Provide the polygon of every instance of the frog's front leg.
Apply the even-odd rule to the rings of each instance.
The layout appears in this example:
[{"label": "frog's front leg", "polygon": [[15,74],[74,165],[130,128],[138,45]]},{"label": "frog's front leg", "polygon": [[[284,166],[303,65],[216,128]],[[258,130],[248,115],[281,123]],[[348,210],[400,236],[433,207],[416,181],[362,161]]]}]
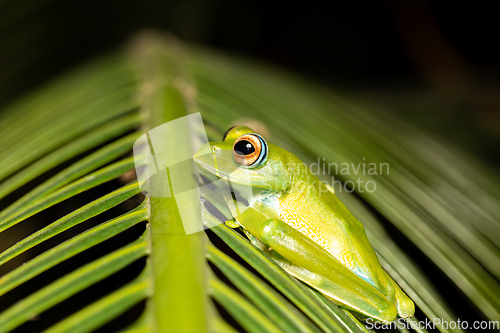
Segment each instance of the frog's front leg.
[{"label": "frog's front leg", "polygon": [[373,286],[356,275],[315,242],[284,222],[276,218],[266,219],[256,209],[250,208],[243,213],[236,217],[237,222],[250,233],[285,259],[282,266],[289,262],[289,267],[283,267],[293,275],[329,296],[335,301],[348,308],[373,318],[386,322],[393,320],[397,314],[397,310],[394,304],[392,303]]}]

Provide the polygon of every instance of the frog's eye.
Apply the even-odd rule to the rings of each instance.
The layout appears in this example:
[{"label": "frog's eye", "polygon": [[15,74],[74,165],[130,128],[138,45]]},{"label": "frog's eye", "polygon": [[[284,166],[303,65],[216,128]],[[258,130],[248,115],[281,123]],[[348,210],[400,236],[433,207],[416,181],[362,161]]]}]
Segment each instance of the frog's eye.
[{"label": "frog's eye", "polygon": [[253,134],[246,134],[239,137],[235,142],[233,146],[233,157],[235,161],[243,167],[252,168],[256,167],[263,164],[266,160],[268,151],[267,143],[262,137],[257,134],[251,133]]}]

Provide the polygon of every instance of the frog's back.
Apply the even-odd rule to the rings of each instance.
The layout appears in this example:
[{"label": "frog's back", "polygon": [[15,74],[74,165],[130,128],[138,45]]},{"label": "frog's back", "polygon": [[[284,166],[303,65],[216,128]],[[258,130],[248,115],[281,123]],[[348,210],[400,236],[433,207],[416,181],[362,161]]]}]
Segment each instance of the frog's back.
[{"label": "frog's back", "polygon": [[307,236],[325,249],[353,272],[364,279],[376,285],[379,283],[378,278],[379,263],[375,253],[366,236],[363,226],[342,203],[329,188],[307,170],[303,170],[290,189],[282,194],[279,200],[279,216],[285,222]]}]

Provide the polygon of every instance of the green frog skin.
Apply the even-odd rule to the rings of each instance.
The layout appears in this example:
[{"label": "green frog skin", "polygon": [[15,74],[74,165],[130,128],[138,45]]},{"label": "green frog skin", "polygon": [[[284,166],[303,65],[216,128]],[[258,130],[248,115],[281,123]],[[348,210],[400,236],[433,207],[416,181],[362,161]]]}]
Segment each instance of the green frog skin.
[{"label": "green frog skin", "polygon": [[[367,237],[363,226],[335,195],[333,189],[313,175],[296,156],[277,146],[266,142],[261,136],[244,126],[232,127],[220,142],[211,142],[202,147],[193,157],[201,171],[229,181],[234,188],[251,185],[252,194],[247,197],[249,207],[242,212],[232,211],[234,219],[225,223],[232,227],[242,227],[251,241],[267,253],[282,267],[292,275],[321,292],[343,307],[383,322],[393,321],[397,315],[404,318],[413,317],[415,308],[413,302],[381,266],[376,254]],[[232,197],[225,200],[231,201]]]}]

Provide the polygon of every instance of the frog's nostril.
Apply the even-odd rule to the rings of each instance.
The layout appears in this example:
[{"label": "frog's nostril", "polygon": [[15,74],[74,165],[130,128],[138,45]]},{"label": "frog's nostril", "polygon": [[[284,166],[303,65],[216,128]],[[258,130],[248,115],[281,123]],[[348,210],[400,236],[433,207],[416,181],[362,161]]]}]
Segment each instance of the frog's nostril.
[{"label": "frog's nostril", "polygon": [[212,151],[215,155],[220,149],[221,148],[214,146],[212,146]]}]

